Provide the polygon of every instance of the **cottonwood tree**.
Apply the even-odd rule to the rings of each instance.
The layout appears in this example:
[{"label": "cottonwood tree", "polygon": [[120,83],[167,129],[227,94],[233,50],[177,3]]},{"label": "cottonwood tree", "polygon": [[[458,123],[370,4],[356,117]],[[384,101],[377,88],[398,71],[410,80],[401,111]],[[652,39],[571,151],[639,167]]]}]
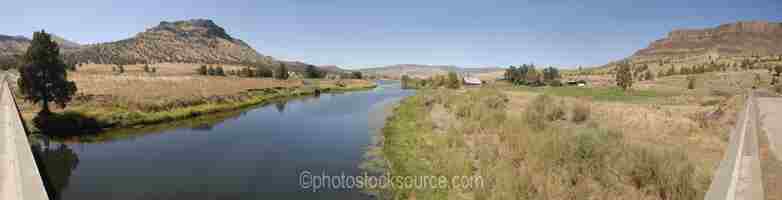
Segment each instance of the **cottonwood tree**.
[{"label": "cottonwood tree", "polygon": [[23,58],[23,65],[19,68],[20,76],[18,80],[18,85],[21,93],[24,99],[36,103],[40,103],[42,107],[41,114],[46,115],[50,114],[49,102],[54,102],[59,106],[64,108],[68,102],[70,102],[77,89],[75,83],[67,80],[67,76],[66,65],[61,58],[58,45],[52,40],[51,36],[42,30],[34,33],[33,39]]},{"label": "cottonwood tree", "polygon": [[633,78],[631,66],[630,64],[626,62],[622,62],[616,66],[616,73],[615,77],[617,85],[618,86],[622,88],[623,90],[627,90],[631,88],[633,83]]},{"label": "cottonwood tree", "polygon": [[560,74],[558,69],[553,67],[543,68],[543,78],[545,82],[550,82],[561,78]]}]

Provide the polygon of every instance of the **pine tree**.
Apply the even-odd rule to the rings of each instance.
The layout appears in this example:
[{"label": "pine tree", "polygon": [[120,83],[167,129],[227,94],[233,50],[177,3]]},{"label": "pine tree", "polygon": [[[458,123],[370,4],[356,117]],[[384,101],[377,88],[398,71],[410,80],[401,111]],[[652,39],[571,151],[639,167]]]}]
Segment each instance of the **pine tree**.
[{"label": "pine tree", "polygon": [[23,58],[23,66],[19,68],[20,76],[18,80],[18,85],[24,99],[36,103],[40,103],[42,107],[41,114],[46,115],[50,114],[49,102],[53,102],[61,107],[65,107],[77,90],[75,83],[67,80],[67,75],[66,66],[60,56],[59,48],[56,42],[54,42],[49,34],[44,31],[34,33],[33,39]]}]

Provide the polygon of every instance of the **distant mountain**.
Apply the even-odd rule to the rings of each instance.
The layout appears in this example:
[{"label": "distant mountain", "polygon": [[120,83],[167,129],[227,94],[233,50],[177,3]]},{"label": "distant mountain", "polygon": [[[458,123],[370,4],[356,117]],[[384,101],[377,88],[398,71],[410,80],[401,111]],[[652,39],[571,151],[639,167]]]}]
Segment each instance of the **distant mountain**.
[{"label": "distant mountain", "polygon": [[[17,56],[22,55],[25,53],[30,45],[31,41],[30,39],[23,36],[14,36],[0,35],[0,68],[3,68],[17,64]],[[80,45],[77,43],[69,41],[63,38],[53,34],[52,35],[53,40],[60,45],[61,50],[72,49],[78,48]]]},{"label": "distant mountain", "polygon": [[75,42],[64,39],[64,38],[57,35],[52,34],[52,40],[54,40],[58,44],[61,49],[75,49],[81,47],[81,45]]},{"label": "distant mountain", "polygon": [[66,59],[75,62],[98,63],[154,63],[167,62],[200,63],[238,64],[255,63],[273,63],[273,58],[260,54],[242,40],[230,36],[224,29],[208,19],[194,19],[190,20],[169,22],[163,21],[158,25],[138,34],[131,38],[118,41],[84,46],[64,53]]},{"label": "distant mountain", "polygon": [[30,41],[28,38],[21,36],[14,36],[0,35],[0,56],[7,56],[23,54],[30,45]]},{"label": "distant mountain", "polygon": [[665,38],[654,41],[647,47],[636,52],[627,59],[638,62],[643,62],[664,60],[671,61],[680,61],[687,60],[695,62],[721,57],[744,56],[757,56],[782,55],[782,23],[778,23],[761,21],[746,21],[736,23],[724,24],[713,28],[697,29],[688,29],[674,30],[668,34]]},{"label": "distant mountain", "polygon": [[436,75],[441,75],[449,73],[447,72],[467,73],[474,74],[490,72],[504,70],[496,67],[484,68],[464,68],[448,65],[430,65],[408,64],[398,64],[389,66],[374,68],[369,68],[358,70],[363,73],[371,75],[384,76],[390,78],[399,78],[403,75],[419,78],[427,78]]}]

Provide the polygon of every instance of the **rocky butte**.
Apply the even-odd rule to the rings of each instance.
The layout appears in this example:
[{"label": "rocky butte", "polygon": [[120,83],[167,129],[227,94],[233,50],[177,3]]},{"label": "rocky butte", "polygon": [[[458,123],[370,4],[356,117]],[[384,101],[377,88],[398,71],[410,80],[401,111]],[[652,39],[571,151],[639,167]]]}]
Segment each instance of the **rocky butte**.
[{"label": "rocky butte", "polygon": [[697,29],[684,29],[671,31],[665,38],[654,41],[646,48],[637,51],[630,59],[635,61],[644,60],[675,59],[680,59],[694,57],[706,57],[710,58],[717,57],[746,56],[759,56],[778,55],[782,54],[782,23],[759,21],[746,21],[736,23],[724,24],[713,28]]},{"label": "rocky butte", "polygon": [[248,63],[271,63],[274,59],[260,54],[242,40],[232,37],[221,27],[215,24],[212,20],[204,19],[193,19],[189,20],[169,22],[164,21],[157,25],[128,39],[112,42],[84,46],[76,50],[65,52],[66,58],[77,63],[102,63],[106,64],[125,63],[155,63],[166,62],[199,63],[241,64]]}]

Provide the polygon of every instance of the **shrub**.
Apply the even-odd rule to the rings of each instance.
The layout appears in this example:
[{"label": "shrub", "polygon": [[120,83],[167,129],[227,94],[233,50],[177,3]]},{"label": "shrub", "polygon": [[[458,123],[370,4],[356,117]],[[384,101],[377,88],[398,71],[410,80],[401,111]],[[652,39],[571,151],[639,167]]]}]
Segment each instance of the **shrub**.
[{"label": "shrub", "polygon": [[559,79],[555,80],[552,80],[548,82],[548,85],[551,86],[555,87],[559,87],[563,86],[563,82],[562,84],[561,80],[557,80]]},{"label": "shrub", "polygon": [[217,66],[219,67],[216,67],[215,71],[215,75],[221,76],[225,76],[226,75],[224,70],[222,66]]},{"label": "shrub", "polygon": [[582,122],[588,120],[589,117],[591,113],[591,105],[588,103],[583,102],[579,103],[576,103],[573,107],[572,115],[571,118],[573,122]]},{"label": "shrub", "polygon": [[460,88],[461,84],[461,81],[460,81],[456,72],[449,72],[448,74],[446,87],[452,89],[456,89]]},{"label": "shrub", "polygon": [[205,75],[216,75],[216,69],[210,66],[210,67],[207,68],[207,74]]},{"label": "shrub", "polygon": [[207,67],[206,65],[202,65],[198,68],[197,72],[198,74],[203,75],[208,75],[208,71],[209,72]]},{"label": "shrub", "polygon": [[563,110],[561,105],[554,105],[554,101],[553,98],[545,94],[538,96],[529,103],[527,107],[524,115],[525,121],[529,124],[532,129],[541,130],[545,128],[548,122],[558,120],[563,118],[565,114]]},{"label": "shrub", "polygon": [[629,160],[623,163],[627,166],[625,174],[629,176],[633,186],[641,190],[645,190],[657,195],[661,199],[696,199],[702,195],[701,189],[697,188],[695,173],[695,168],[684,152],[679,150],[658,149],[649,147],[628,147],[627,155],[622,157]]},{"label": "shrub", "polygon": [[696,82],[696,78],[693,76],[689,76],[687,77],[687,81],[688,83],[687,88],[691,90],[694,89],[695,89]]}]

